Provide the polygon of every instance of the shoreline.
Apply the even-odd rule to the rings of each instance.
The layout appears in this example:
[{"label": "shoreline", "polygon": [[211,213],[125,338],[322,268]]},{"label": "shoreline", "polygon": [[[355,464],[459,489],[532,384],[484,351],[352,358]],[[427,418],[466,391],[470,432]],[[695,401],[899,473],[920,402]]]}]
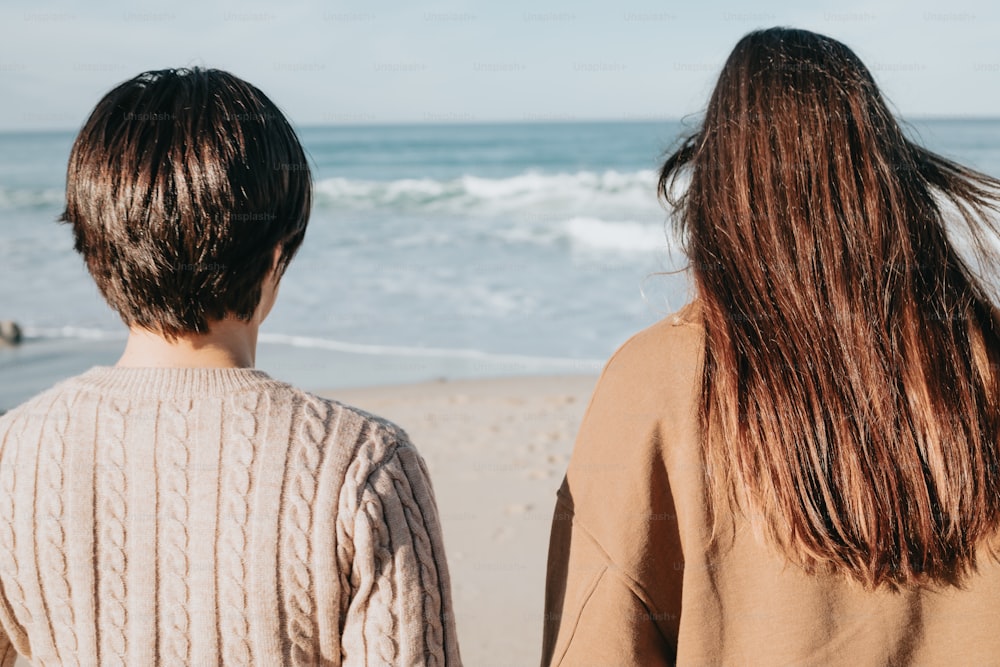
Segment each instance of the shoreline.
[{"label": "shoreline", "polygon": [[[448,356],[448,350],[430,350],[425,354],[352,352],[334,349],[321,349],[265,341],[258,344],[255,367],[275,378],[314,393],[327,389],[378,387],[460,380],[517,377],[596,375],[600,370],[602,361],[584,359],[553,360],[540,357],[494,354]],[[0,348],[0,375],[5,379],[0,385],[0,413],[10,409],[60,381],[83,372],[94,366],[114,365],[125,347],[124,331],[121,338],[29,338],[18,346]]]}]

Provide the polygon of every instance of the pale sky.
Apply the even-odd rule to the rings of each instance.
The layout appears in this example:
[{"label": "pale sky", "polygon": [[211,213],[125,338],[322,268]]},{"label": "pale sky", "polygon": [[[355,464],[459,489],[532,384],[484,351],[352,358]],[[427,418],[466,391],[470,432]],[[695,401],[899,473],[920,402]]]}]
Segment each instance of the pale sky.
[{"label": "pale sky", "polygon": [[818,31],[845,42],[870,67],[897,111],[905,117],[938,116],[1000,117],[1000,10],[987,0],[838,2],[818,6],[798,0],[770,0],[758,3],[621,0],[615,2],[494,0],[489,2],[367,0],[351,2],[307,0],[216,2],[209,0],[62,2],[4,0],[0,13],[0,130],[77,129],[101,96],[114,85],[144,70],[196,65],[226,69],[263,89],[297,125],[677,118],[701,111],[724,59],[740,36],[755,28],[783,25]]}]

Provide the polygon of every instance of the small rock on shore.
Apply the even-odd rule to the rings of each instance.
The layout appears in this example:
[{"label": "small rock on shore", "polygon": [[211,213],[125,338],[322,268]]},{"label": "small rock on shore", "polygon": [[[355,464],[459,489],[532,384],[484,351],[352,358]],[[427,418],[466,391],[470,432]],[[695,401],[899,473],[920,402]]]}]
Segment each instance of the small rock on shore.
[{"label": "small rock on shore", "polygon": [[22,341],[23,336],[21,328],[16,322],[8,320],[0,320],[0,347],[14,346],[19,345]]}]

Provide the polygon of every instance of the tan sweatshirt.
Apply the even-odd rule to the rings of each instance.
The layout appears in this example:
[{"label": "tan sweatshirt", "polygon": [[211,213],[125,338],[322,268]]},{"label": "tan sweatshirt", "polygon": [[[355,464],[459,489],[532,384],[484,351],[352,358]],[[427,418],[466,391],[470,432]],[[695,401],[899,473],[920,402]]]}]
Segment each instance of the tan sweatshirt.
[{"label": "tan sweatshirt", "polygon": [[440,523],[426,465],[399,427],[353,408],[308,394],[252,369],[147,369],[96,367],[44,392],[0,418],[0,667],[13,665],[16,651],[36,665],[260,665],[460,665]]},{"label": "tan sweatshirt", "polygon": [[584,418],[554,512],[548,563],[542,664],[567,667],[647,665],[724,666],[971,666],[1000,665],[1000,566],[982,555],[979,571],[964,590],[945,588],[867,593],[844,578],[806,575],[771,548],[755,540],[744,523],[727,517],[735,536],[713,551],[707,548],[710,523],[706,510],[701,439],[696,414],[705,333],[698,319],[700,302],[695,301],[629,340],[607,363]]}]

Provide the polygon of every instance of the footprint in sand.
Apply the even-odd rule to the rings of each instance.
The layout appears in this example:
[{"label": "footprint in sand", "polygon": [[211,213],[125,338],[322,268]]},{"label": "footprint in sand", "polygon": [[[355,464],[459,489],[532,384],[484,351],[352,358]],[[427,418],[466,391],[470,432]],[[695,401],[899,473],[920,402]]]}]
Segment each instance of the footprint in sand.
[{"label": "footprint in sand", "polygon": [[558,396],[552,396],[545,400],[548,405],[553,405],[557,406],[573,404],[576,400],[576,397],[571,395],[562,395]]},{"label": "footprint in sand", "polygon": [[505,509],[506,514],[511,515],[522,515],[527,513],[534,509],[533,504],[509,504]]}]

